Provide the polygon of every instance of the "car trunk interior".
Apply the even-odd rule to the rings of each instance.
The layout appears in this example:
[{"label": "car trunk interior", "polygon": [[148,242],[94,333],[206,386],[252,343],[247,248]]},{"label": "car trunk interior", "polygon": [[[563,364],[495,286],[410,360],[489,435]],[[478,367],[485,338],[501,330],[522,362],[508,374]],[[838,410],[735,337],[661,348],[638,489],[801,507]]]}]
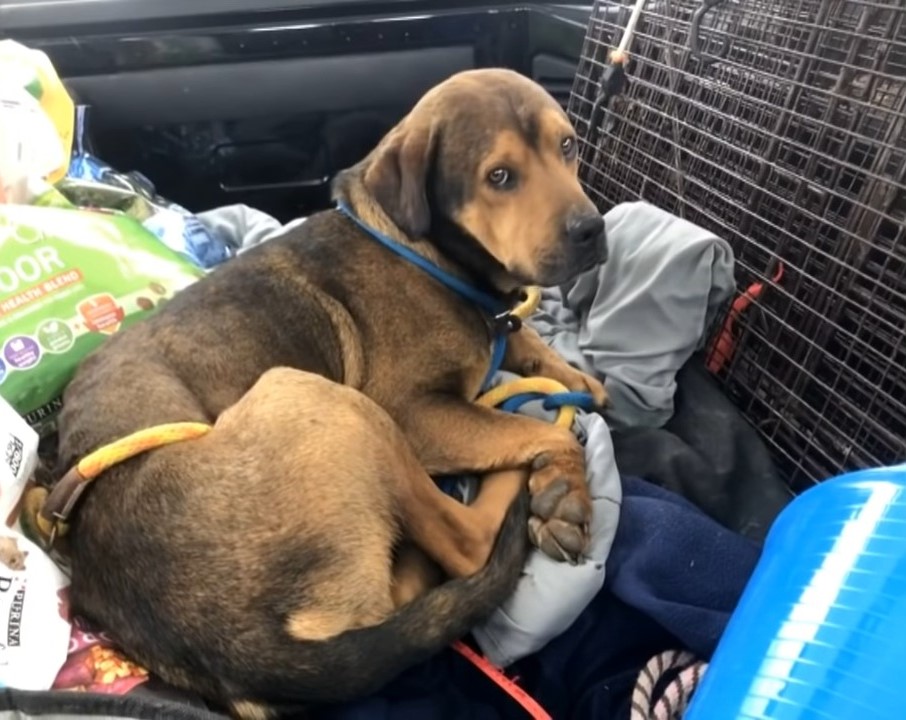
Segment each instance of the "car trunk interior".
[{"label": "car trunk interior", "polygon": [[[0,0],[0,37],[45,52],[86,120],[87,150],[117,171],[142,173],[161,196],[194,214],[240,204],[262,211],[283,224],[330,207],[332,178],[364,157],[426,91],[460,70],[507,67],[535,80],[563,107],[576,129],[579,181],[627,257],[653,253],[637,286],[619,285],[623,276],[607,275],[621,249],[614,241],[609,260],[583,276],[589,283],[545,289],[538,333],[572,365],[608,380],[630,366],[624,399],[646,405],[652,385],[661,394],[632,422],[589,411],[606,429],[606,456],[621,500],[613,500],[613,548],[595,568],[605,574],[599,594],[514,671],[548,709],[531,716],[627,720],[654,662],[672,658],[657,692],[689,699],[711,661],[721,685],[748,693],[733,677],[764,677],[771,652],[789,651],[767,679],[781,712],[758,717],[812,720],[819,715],[783,715],[785,693],[804,688],[871,706],[872,691],[856,685],[874,672],[887,635],[906,627],[906,552],[871,545],[902,533],[879,530],[885,513],[906,524],[903,469],[882,479],[892,494],[871,529],[851,530],[874,500],[850,499],[847,485],[827,481],[849,473],[898,467],[906,458],[906,9],[902,0],[652,0],[589,0],[580,3],[459,0]],[[447,651],[437,664],[415,669],[381,699],[404,704],[424,687],[440,689],[423,707],[477,709],[454,717],[522,718],[522,710],[496,711],[523,691],[511,687],[492,713],[467,694],[486,678]],[[761,545],[773,524],[812,491],[828,492],[828,507],[787,525],[783,551]],[[644,313],[595,338],[589,317],[620,286],[626,296],[601,313],[611,321],[641,296]],[[608,92],[620,40],[634,33],[624,85]],[[712,655],[741,598],[753,597],[727,643],[738,656]],[[416,704],[415,715],[351,711],[340,720],[437,717]],[[785,641],[789,617],[810,602],[808,627]],[[810,586],[822,563],[841,570],[826,588]],[[775,624],[763,641],[751,632],[760,614]],[[773,557],[769,580],[757,580],[761,553]],[[640,715],[633,708],[631,720],[678,719],[681,715]],[[491,668],[492,694],[508,685]],[[447,680],[469,690],[449,700]],[[863,652],[862,639],[872,633],[873,650]],[[847,608],[839,597],[859,591]]]},{"label": "car trunk interior", "polygon": [[267,10],[267,3],[258,3],[254,11],[229,9],[230,3],[212,2],[206,12],[195,2],[191,15],[174,15],[174,9],[145,9],[153,18],[135,14],[131,3],[103,3],[106,9],[94,22],[85,22],[84,8],[72,18],[54,9],[0,11],[0,26],[20,41],[47,53],[77,100],[90,106],[89,132],[95,153],[115,168],[139,170],[153,181],[162,195],[194,211],[244,202],[285,221],[327,206],[332,174],[360,159],[427,89],[456,71],[476,67],[499,66],[515,69],[539,81],[566,107],[585,29],[589,7],[548,4],[440,2],[423,5],[413,2],[371,3],[316,2],[283,4],[286,8]]}]

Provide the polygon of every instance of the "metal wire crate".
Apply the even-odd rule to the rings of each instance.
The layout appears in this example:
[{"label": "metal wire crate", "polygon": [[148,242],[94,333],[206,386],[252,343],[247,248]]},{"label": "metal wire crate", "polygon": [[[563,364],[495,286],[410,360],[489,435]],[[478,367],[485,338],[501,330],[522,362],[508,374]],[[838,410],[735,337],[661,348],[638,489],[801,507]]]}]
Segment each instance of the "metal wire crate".
[{"label": "metal wire crate", "polygon": [[740,289],[761,281],[764,289],[750,308],[735,318],[736,347],[715,374],[774,451],[776,460],[796,490],[845,470],[906,460],[906,171],[906,4],[901,0],[708,0],[651,1],[646,4],[630,48],[629,84],[622,95],[612,99],[600,125],[594,109],[608,52],[619,43],[633,0],[595,3],[568,109],[582,137],[581,170],[585,187],[604,209],[618,202],[642,198],[719,234],[734,246]]}]

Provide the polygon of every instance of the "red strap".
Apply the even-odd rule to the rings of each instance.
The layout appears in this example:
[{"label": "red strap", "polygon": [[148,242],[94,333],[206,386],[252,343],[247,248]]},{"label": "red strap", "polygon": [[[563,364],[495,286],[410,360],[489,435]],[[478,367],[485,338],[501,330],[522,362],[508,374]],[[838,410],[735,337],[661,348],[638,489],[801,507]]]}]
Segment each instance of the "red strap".
[{"label": "red strap", "polygon": [[[751,304],[759,299],[765,287],[763,282],[758,281],[753,283],[741,294],[733,302],[719,334],[715,337],[709,352],[706,364],[709,371],[716,374],[730,361],[735,353],[737,341],[734,333],[736,321]],[[771,279],[772,283],[777,284],[782,280],[784,273],[784,265],[778,262],[774,273]]]},{"label": "red strap", "polygon": [[463,643],[458,641],[453,644],[452,648],[461,655],[502,689],[527,712],[529,716],[535,720],[552,720],[551,716],[527,693],[497,667]]}]

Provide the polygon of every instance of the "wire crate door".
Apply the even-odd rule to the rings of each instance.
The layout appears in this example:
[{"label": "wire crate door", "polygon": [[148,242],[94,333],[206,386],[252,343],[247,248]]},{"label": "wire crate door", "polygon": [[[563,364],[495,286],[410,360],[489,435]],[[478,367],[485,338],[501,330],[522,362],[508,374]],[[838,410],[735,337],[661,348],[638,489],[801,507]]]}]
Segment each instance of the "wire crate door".
[{"label": "wire crate door", "polygon": [[628,87],[601,113],[593,112],[610,50],[618,46],[634,1],[595,3],[568,109],[582,139],[581,174],[587,190],[603,210],[622,201],[644,199],[723,236],[735,250],[739,286],[757,296],[732,317],[733,350],[710,360],[716,376],[767,442],[795,489],[845,471],[906,460],[906,135],[906,4],[898,0],[705,0],[647,1],[629,47]]}]

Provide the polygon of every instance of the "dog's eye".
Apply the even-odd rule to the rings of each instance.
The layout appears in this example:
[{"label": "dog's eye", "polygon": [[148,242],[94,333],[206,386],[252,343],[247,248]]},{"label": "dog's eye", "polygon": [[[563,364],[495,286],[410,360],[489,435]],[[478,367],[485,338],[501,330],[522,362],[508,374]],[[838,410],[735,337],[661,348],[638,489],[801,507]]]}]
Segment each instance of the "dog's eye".
[{"label": "dog's eye", "polygon": [[512,175],[510,171],[505,168],[495,168],[488,173],[487,178],[488,182],[492,185],[499,188],[506,188],[512,184]]},{"label": "dog's eye", "polygon": [[571,137],[565,137],[561,142],[561,149],[565,158],[572,159],[576,152],[576,143],[575,138],[570,136]]}]

